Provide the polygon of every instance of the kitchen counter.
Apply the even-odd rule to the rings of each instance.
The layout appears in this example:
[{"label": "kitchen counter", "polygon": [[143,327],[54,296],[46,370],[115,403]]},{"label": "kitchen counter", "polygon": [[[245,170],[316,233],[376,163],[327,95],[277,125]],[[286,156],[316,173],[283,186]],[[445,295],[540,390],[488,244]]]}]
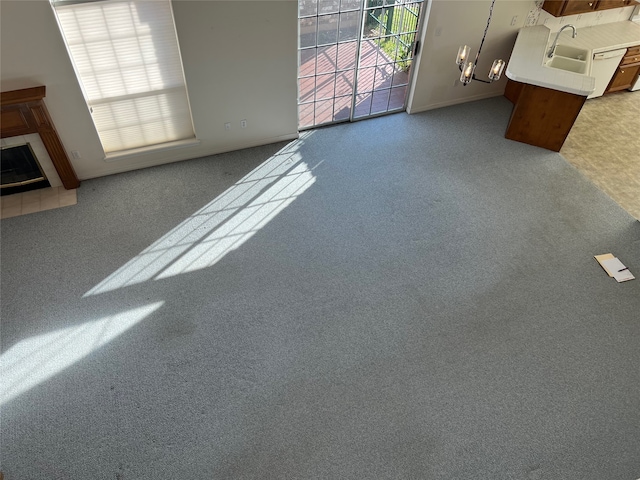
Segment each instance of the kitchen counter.
[{"label": "kitchen counter", "polygon": [[[548,27],[541,25],[532,27],[527,27],[520,30],[506,69],[506,76],[514,81],[547,88],[583,96],[587,96],[595,90],[595,78],[588,75],[589,71],[585,74],[581,74],[554,68],[550,68],[544,65],[548,48],[555,37],[556,32],[552,33]],[[576,38],[571,38],[571,31],[565,31],[561,34],[558,43],[564,45],[590,50],[590,58],[596,53],[619,48],[624,48],[640,44],[640,24],[629,21],[624,21],[582,28],[578,29]]]}]

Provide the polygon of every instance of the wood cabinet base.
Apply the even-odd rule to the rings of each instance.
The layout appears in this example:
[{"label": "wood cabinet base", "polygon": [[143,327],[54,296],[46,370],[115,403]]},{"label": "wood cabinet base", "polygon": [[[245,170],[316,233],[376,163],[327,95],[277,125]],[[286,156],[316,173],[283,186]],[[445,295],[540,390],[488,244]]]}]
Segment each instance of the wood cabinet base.
[{"label": "wood cabinet base", "polygon": [[560,150],[580,111],[587,97],[559,91],[543,87],[508,80],[504,95],[515,105],[506,131],[505,138],[556,151]]}]

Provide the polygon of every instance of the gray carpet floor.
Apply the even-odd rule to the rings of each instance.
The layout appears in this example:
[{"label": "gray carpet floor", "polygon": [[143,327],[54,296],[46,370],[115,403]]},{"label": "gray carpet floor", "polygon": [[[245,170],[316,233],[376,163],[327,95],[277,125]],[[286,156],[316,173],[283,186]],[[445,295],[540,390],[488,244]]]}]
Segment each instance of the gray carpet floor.
[{"label": "gray carpet floor", "polygon": [[502,138],[512,107],[503,97],[412,115],[400,114],[305,132],[298,141],[250,149],[86,181],[78,191],[78,205],[2,220],[2,407],[1,466],[6,480],[71,479],[413,479],[634,480],[640,477],[640,280],[617,284],[593,260],[595,254],[613,252],[640,278],[640,224],[557,154]]}]

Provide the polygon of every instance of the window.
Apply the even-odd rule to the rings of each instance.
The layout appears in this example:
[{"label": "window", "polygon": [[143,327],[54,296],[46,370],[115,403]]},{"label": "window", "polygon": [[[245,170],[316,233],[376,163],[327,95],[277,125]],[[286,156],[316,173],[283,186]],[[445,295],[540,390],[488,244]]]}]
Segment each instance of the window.
[{"label": "window", "polygon": [[106,154],[195,138],[181,59],[170,0],[51,0],[73,64]]}]

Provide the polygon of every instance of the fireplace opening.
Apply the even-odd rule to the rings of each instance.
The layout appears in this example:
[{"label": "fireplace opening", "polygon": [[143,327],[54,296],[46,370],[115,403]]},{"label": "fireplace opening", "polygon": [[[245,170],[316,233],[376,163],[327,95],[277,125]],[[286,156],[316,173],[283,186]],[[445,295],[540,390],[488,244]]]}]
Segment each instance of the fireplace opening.
[{"label": "fireplace opening", "polygon": [[36,157],[29,143],[23,145],[3,147],[0,153],[0,195],[6,195],[49,187],[51,186]]}]

